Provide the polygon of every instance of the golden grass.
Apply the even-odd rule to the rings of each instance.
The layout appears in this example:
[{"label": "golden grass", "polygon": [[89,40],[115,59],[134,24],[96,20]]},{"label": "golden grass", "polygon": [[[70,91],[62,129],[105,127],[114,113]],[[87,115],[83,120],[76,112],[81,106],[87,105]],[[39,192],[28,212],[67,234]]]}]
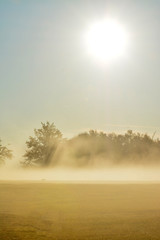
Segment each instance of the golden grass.
[{"label": "golden grass", "polygon": [[61,184],[45,183],[1,182],[0,185],[0,240],[57,240],[65,240],[80,239],[87,240],[91,239],[96,240],[160,240],[160,184]]}]

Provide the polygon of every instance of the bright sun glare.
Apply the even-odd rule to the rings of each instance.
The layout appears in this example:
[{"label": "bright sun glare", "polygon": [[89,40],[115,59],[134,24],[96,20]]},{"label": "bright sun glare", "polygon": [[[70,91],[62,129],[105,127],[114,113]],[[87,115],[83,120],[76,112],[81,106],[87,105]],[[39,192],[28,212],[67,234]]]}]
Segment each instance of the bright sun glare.
[{"label": "bright sun glare", "polygon": [[127,33],[123,27],[120,24],[114,20],[105,20],[94,23],[89,29],[86,35],[87,48],[90,54],[91,54],[96,58],[103,61],[111,61],[125,54],[127,48],[128,42],[128,37]]}]

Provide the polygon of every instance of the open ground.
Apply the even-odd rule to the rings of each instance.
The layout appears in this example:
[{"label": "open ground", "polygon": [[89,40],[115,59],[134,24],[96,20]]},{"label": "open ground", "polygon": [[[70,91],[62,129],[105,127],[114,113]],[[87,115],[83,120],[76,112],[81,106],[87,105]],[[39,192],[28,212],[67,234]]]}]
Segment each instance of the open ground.
[{"label": "open ground", "polygon": [[116,184],[112,184],[68,183],[60,183],[36,182],[22,182],[18,181],[12,182],[0,182],[0,240],[62,240],[83,239],[101,240],[105,239],[110,240],[156,240],[160,239],[160,184],[137,184]]}]

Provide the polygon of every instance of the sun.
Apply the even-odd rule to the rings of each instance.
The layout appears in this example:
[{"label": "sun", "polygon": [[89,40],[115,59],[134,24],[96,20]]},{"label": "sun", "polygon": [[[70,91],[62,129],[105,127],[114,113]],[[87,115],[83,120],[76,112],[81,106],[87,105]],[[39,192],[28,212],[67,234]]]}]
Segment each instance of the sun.
[{"label": "sun", "polygon": [[128,35],[126,30],[119,23],[114,20],[110,19],[106,19],[108,20],[99,21],[90,26],[87,32],[85,37],[85,41],[87,45],[87,48],[90,54],[91,54],[97,59],[104,61],[111,61],[118,58],[124,54],[126,52],[128,44]]}]

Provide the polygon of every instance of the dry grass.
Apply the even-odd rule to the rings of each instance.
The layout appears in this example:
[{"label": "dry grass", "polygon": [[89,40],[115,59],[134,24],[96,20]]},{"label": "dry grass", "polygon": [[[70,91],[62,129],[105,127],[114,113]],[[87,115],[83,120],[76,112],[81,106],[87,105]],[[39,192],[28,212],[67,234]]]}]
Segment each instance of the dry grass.
[{"label": "dry grass", "polygon": [[55,239],[60,240],[65,240],[80,239],[87,240],[91,239],[96,240],[101,240],[105,239],[110,240],[160,240],[160,184],[61,184],[45,183],[1,182],[0,185],[0,240],[51,240]]}]

